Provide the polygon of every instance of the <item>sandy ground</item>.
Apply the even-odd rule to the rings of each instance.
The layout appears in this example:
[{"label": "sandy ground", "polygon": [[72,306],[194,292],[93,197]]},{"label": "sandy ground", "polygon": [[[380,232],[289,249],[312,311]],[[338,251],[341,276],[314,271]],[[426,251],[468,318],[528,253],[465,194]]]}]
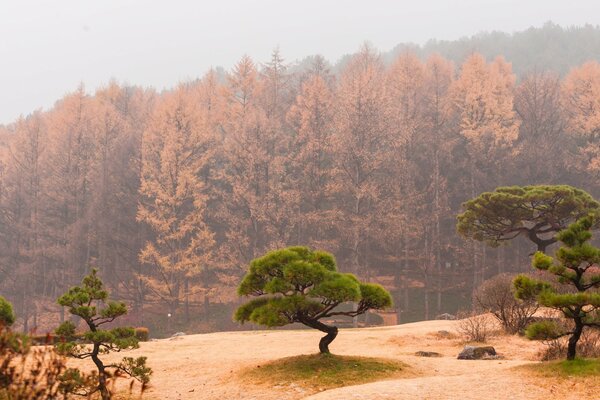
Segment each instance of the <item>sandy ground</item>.
[{"label": "sandy ground", "polygon": [[[441,330],[455,332],[456,321],[429,321],[389,327],[354,329],[342,329],[330,348],[334,354],[384,357],[399,360],[411,366],[411,371],[406,378],[382,381],[313,393],[293,384],[277,383],[270,385],[257,385],[240,378],[240,371],[280,358],[316,352],[320,333],[312,330],[230,332],[194,335],[143,343],[140,349],[122,354],[129,356],[146,355],[154,372],[150,388],[143,397],[150,400],[217,399],[223,400],[236,399],[309,399],[313,400],[348,399],[490,399],[600,399],[600,387],[593,385],[556,383],[537,377],[513,367],[533,362],[540,344],[511,336],[499,336],[488,341],[506,359],[473,361],[455,359],[464,344],[458,339],[440,339],[436,333]],[[440,358],[415,357],[414,353],[419,350],[440,352],[444,356]]]}]

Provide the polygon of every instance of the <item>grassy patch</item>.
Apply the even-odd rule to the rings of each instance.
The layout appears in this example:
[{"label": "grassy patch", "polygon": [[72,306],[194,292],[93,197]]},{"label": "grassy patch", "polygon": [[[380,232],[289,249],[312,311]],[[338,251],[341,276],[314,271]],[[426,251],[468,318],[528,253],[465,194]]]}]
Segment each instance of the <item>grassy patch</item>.
[{"label": "grassy patch", "polygon": [[564,360],[560,361],[543,362],[539,364],[532,365],[528,365],[524,367],[536,373],[545,377],[560,377],[564,378],[571,377],[579,377],[600,376],[600,359],[576,359],[572,361],[568,361]]},{"label": "grassy patch", "polygon": [[407,371],[407,365],[397,361],[391,360],[352,356],[343,356],[327,354],[314,354],[286,358],[278,360],[243,371],[243,377],[258,384],[284,385],[294,384],[306,389],[315,391],[370,382],[402,375]]}]

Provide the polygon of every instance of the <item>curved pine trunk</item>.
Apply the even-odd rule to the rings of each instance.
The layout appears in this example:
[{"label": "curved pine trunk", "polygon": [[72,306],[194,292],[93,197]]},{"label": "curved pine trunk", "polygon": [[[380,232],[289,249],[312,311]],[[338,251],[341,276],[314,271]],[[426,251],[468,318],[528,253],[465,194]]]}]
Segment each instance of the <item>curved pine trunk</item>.
[{"label": "curved pine trunk", "polygon": [[98,370],[98,390],[100,393],[102,400],[111,400],[111,395],[108,389],[107,384],[107,376],[103,362],[98,357],[100,347],[98,343],[94,343],[91,358]]},{"label": "curved pine trunk", "polygon": [[325,354],[329,354],[330,352],[329,348],[329,344],[331,344],[336,337],[338,333],[338,328],[334,326],[332,326],[326,331],[327,333],[325,336],[320,339],[319,346],[320,353]]},{"label": "curved pine trunk", "polygon": [[567,360],[574,360],[576,356],[576,347],[579,340],[581,336],[583,329],[583,324],[581,319],[575,319],[575,328],[571,336],[568,341],[567,356]]},{"label": "curved pine trunk", "polygon": [[334,326],[327,325],[317,320],[304,319],[299,322],[312,328],[317,329],[327,334],[320,339],[319,346],[320,353],[325,354],[330,354],[329,346],[337,336],[338,332],[338,327]]}]

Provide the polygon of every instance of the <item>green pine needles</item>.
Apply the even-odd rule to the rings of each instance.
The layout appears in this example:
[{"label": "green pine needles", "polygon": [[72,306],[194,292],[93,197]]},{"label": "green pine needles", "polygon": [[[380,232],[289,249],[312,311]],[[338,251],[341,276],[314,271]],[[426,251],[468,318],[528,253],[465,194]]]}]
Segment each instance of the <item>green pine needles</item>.
[{"label": "green pine needles", "polygon": [[494,192],[486,192],[466,202],[462,205],[464,212],[457,216],[457,231],[466,238],[484,242],[495,247],[518,236],[524,236],[536,245],[538,251],[545,252],[548,247],[557,241],[556,234],[567,227],[571,223],[593,212],[600,212],[600,204],[585,191],[566,185],[534,185],[521,187],[517,186],[495,188]]},{"label": "green pine needles", "polygon": [[[268,327],[282,326],[297,322],[326,333],[319,343],[320,353],[329,353],[329,344],[336,338],[338,331],[337,327],[325,324],[320,320],[337,316],[348,316],[353,317],[364,313],[371,309],[380,310],[392,305],[391,295],[381,285],[359,282],[355,275],[337,272],[336,262],[332,254],[322,251],[314,251],[304,247],[296,246],[269,252],[265,255],[252,261],[248,272],[238,287],[238,294],[242,296],[253,296],[257,297],[237,309],[233,318],[242,323],[248,321]],[[354,311],[340,311],[335,308],[345,302],[354,302],[358,304]]]},{"label": "green pine needles", "polygon": [[532,263],[536,269],[548,272],[556,278],[557,283],[568,286],[569,290],[559,292],[550,283],[533,279],[523,275],[518,276],[514,282],[517,298],[524,299],[535,298],[540,305],[558,310],[568,319],[572,320],[572,328],[563,328],[552,321],[543,321],[529,325],[526,331],[527,336],[531,339],[552,339],[570,335],[568,342],[567,355],[567,360],[573,360],[576,355],[576,346],[585,327],[600,327],[600,274],[600,249],[590,244],[592,236],[590,231],[594,225],[594,219],[591,215],[577,221],[558,234],[557,238],[563,245],[556,253],[556,260],[540,252],[535,253]]},{"label": "green pine needles", "polygon": [[0,296],[0,326],[5,327],[10,327],[14,323],[16,318],[13,309],[12,304],[5,299],[4,297]]},{"label": "green pine needles", "polygon": [[[106,364],[100,359],[99,355],[140,347],[133,328],[120,327],[109,329],[101,329],[101,326],[109,323],[126,314],[127,310],[125,303],[108,300],[108,293],[104,288],[102,281],[97,275],[97,270],[93,269],[90,274],[84,277],[82,284],[71,288],[57,300],[61,306],[67,307],[70,314],[77,316],[84,320],[89,330],[83,334],[81,340],[76,339],[75,326],[70,320],[61,324],[55,333],[63,339],[56,346],[61,354],[80,359],[91,358],[97,368],[97,381],[91,391],[82,393],[87,396],[95,392],[99,392],[103,400],[111,399],[111,395],[107,385],[109,379],[113,376],[128,376],[136,379],[142,383],[142,390],[149,381],[149,377],[152,372],[150,368],[146,367],[146,357],[131,358],[126,356],[120,363]],[[75,382],[79,377],[71,377]]]}]

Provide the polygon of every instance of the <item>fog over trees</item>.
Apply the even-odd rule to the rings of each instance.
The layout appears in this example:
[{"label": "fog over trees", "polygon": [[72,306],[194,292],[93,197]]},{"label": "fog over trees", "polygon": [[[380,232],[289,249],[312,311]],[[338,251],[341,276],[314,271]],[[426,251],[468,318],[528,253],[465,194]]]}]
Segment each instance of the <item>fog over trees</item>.
[{"label": "fog over trees", "polygon": [[[271,60],[254,60],[246,55],[228,72],[210,71],[201,78],[162,92],[112,82],[90,95],[81,87],[59,100],[51,110],[37,111],[0,129],[0,292],[14,304],[19,323],[26,330],[53,325],[68,318],[54,300],[95,267],[113,296],[133,308],[126,318],[165,332],[176,325],[200,330],[231,329],[231,311],[240,304],[234,289],[247,270],[248,261],[276,248],[302,244],[335,254],[340,272],[352,272],[366,282],[380,283],[392,293],[400,321],[429,318],[470,305],[472,289],[498,273],[530,270],[529,255],[536,249],[523,238],[494,249],[456,234],[456,217],[463,202],[500,185],[570,184],[600,198],[600,64],[591,57],[600,42],[598,28],[564,30],[560,39],[584,47],[568,60],[540,57],[536,62],[523,62],[515,43],[537,46],[533,32],[513,36],[475,52],[469,42],[431,43],[415,50],[400,49],[383,55],[367,45],[335,67],[320,56],[292,66],[284,58],[284,49],[274,51]],[[590,44],[573,41],[573,36],[584,35]]]}]

